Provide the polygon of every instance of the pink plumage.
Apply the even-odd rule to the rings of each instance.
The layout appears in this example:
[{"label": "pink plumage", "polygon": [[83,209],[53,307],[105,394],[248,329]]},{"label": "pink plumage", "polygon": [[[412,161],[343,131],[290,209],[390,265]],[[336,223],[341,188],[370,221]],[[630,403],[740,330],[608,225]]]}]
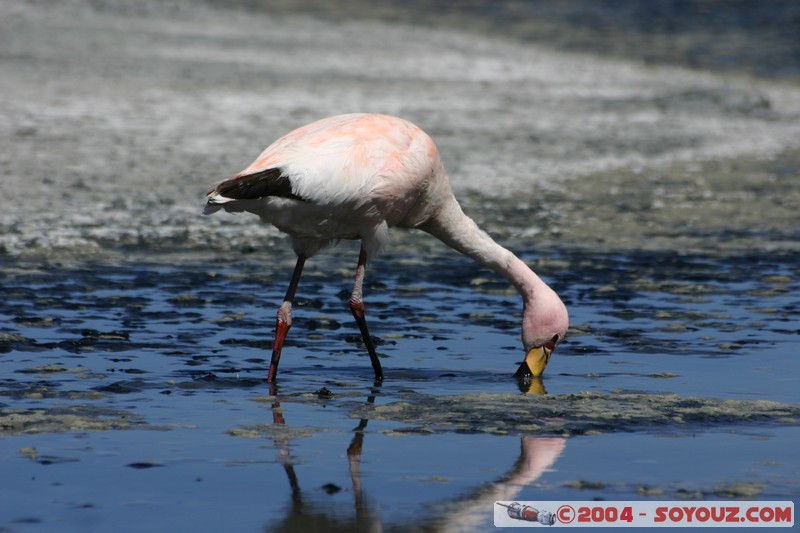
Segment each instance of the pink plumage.
[{"label": "pink plumage", "polygon": [[283,136],[263,151],[253,163],[240,173],[219,183],[207,193],[206,214],[222,209],[231,212],[250,211],[290,236],[298,261],[285,298],[279,310],[268,381],[274,382],[284,339],[291,325],[291,306],[305,260],[329,243],[344,239],[360,239],[361,248],[350,306],[368,350],[377,382],[383,379],[382,369],[366,324],[362,293],[365,264],[387,241],[389,227],[418,228],[433,235],[449,246],[504,276],[518,289],[523,299],[522,339],[527,356],[517,372],[517,376],[541,375],[555,346],[563,340],[569,323],[566,308],[556,293],[512,253],[496,243],[464,214],[452,192],[435,144],[427,134],[410,122],[393,116],[374,114],[350,114],[326,118],[299,128]]}]

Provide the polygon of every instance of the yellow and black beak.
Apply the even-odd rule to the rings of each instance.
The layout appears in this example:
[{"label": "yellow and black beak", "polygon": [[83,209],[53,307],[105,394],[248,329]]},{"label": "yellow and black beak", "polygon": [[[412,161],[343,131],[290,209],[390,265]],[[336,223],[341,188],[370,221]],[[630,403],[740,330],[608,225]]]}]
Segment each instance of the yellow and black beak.
[{"label": "yellow and black beak", "polygon": [[548,363],[554,348],[543,345],[544,346],[535,347],[528,351],[524,360],[515,374],[515,377],[540,377],[543,373],[545,368]]}]

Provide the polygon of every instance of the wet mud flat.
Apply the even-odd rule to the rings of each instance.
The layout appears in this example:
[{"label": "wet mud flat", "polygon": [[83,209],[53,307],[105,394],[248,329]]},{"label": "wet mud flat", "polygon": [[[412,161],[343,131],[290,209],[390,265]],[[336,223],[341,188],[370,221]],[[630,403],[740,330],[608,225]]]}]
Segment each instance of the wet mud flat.
[{"label": "wet mud flat", "polygon": [[[380,522],[389,527],[458,528],[430,509],[446,508],[481,525],[492,515],[462,510],[488,508],[495,499],[708,498],[782,499],[796,496],[798,464],[794,452],[800,418],[794,352],[798,336],[797,255],[791,254],[731,258],[638,252],[605,256],[595,251],[561,249],[555,258],[527,257],[544,268],[573,311],[571,338],[559,350],[542,383],[523,394],[511,375],[518,360],[518,297],[499,281],[447,250],[425,257],[441,267],[424,271],[412,255],[423,235],[399,234],[388,253],[376,261],[367,291],[368,311],[387,377],[380,388],[371,383],[371,368],[346,305],[354,247],[347,243],[314,259],[301,287],[277,389],[264,383],[275,312],[292,258],[287,251],[249,252],[233,262],[184,253],[183,262],[72,266],[4,259],[3,264],[0,351],[0,438],[7,477],[2,486],[4,501],[30,500],[7,515],[6,526],[94,523],[102,528],[147,511],[155,524],[217,523],[219,511],[239,513],[242,527],[278,530],[320,522],[320,528]],[[707,454],[725,448],[725,460]],[[750,274],[756,267],[763,273],[757,281]]]},{"label": "wet mud flat", "polygon": [[[0,3],[0,90],[0,166],[5,202],[0,227],[0,530],[351,530],[478,530],[490,527],[494,500],[609,499],[793,499],[799,494],[797,391],[800,275],[800,92],[794,84],[583,55],[481,33],[484,24],[415,27],[380,13],[360,20],[286,10],[214,9],[190,2]],[[241,169],[275,135],[320,116],[353,110],[399,113],[421,123],[436,139],[463,207],[480,225],[523,258],[561,294],[570,309],[572,328],[541,382],[521,390],[511,376],[519,360],[520,297],[503,281],[419,233],[393,232],[388,250],[367,269],[366,310],[388,379],[374,387],[369,363],[346,304],[358,248],[346,242],[311,259],[303,275],[277,389],[264,383],[276,311],[295,260],[284,237],[246,217],[200,217],[203,191],[215,181]]]}]

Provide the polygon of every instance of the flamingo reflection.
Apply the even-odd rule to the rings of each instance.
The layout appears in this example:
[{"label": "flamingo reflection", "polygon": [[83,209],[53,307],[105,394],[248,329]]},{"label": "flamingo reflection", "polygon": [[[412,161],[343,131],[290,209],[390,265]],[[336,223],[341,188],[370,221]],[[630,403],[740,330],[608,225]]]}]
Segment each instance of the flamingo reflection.
[{"label": "flamingo reflection", "polygon": [[[343,517],[335,515],[312,498],[306,501],[303,496],[288,447],[289,438],[276,438],[274,442],[279,451],[280,459],[289,482],[292,498],[292,503],[284,519],[274,527],[268,526],[267,531],[295,532],[311,533],[318,532],[379,532],[383,530],[378,513],[369,508],[362,485],[360,473],[360,461],[363,445],[364,433],[369,419],[361,419],[353,431],[354,435],[347,449],[350,476],[354,498],[355,517]],[[277,399],[272,404],[273,425],[286,425],[285,420],[278,396],[276,386],[272,384],[270,394]],[[373,388],[367,399],[367,404],[374,404],[377,388]],[[331,492],[338,492],[338,487],[330,485],[323,488]]]},{"label": "flamingo reflection", "polygon": [[[494,501],[514,500],[524,488],[536,482],[542,474],[548,471],[564,451],[567,439],[560,437],[521,437],[520,456],[506,474],[497,480],[482,485],[469,493],[459,495],[457,500],[436,505],[447,510],[433,516],[415,518],[415,529],[449,532],[474,531],[491,520]],[[289,438],[275,438],[275,442],[291,489],[291,504],[282,520],[274,525],[267,526],[266,531],[296,532],[310,533],[317,532],[383,532],[383,523],[376,504],[372,507],[362,483],[360,469],[365,432],[369,419],[363,417],[353,431],[353,436],[347,449],[347,456],[353,496],[354,514],[344,514],[342,510],[321,505],[317,494],[306,500],[300,486],[289,450]],[[272,405],[273,423],[277,425],[286,425],[275,385],[270,392],[276,399]],[[369,405],[374,404],[379,389],[374,387],[365,401]],[[532,393],[543,389],[540,382],[535,382],[527,390]],[[329,492],[338,492],[338,487],[331,486]]]}]

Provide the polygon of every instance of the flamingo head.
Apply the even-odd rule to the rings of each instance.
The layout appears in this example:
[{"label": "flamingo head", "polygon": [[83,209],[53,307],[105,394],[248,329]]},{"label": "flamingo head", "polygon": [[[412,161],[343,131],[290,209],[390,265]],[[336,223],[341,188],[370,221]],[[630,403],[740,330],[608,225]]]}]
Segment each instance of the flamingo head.
[{"label": "flamingo head", "polygon": [[530,297],[525,299],[523,314],[522,335],[523,343],[526,355],[515,375],[524,378],[541,376],[554,350],[565,337],[569,323],[568,313],[566,307],[559,297],[549,286],[544,284]]}]

